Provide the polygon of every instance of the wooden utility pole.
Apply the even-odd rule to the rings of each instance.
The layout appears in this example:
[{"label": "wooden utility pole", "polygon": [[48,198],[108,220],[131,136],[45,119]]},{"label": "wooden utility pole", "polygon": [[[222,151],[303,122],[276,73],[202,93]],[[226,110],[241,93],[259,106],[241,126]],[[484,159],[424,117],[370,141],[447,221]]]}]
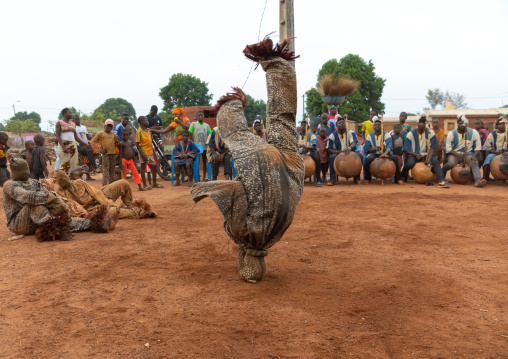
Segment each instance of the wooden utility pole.
[{"label": "wooden utility pole", "polygon": [[[279,30],[280,36],[280,43],[286,39],[294,37],[294,0],[280,0],[280,32]],[[293,39],[290,44],[290,50],[295,51],[295,42]],[[295,68],[295,62],[293,61],[289,63]]]}]

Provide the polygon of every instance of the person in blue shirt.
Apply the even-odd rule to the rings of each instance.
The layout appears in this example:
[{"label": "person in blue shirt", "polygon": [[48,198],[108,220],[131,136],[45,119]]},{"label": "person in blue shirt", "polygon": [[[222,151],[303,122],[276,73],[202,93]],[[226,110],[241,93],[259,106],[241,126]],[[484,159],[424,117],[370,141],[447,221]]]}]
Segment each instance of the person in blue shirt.
[{"label": "person in blue shirt", "polygon": [[326,132],[326,136],[329,137],[333,132],[337,130],[336,124],[334,122],[330,122],[327,114],[325,113],[324,112],[321,116],[321,122],[317,127],[317,133],[319,134],[320,127],[321,128],[325,128]]},{"label": "person in blue shirt", "polygon": [[[396,164],[395,182],[398,184],[405,184],[401,179],[401,172],[397,157],[391,153],[392,147],[392,141],[390,136],[384,130],[382,135],[381,133],[381,120],[376,119],[373,126],[375,130],[366,137],[364,149],[366,156],[364,171],[365,171],[364,177],[365,179],[364,183],[367,184],[371,181],[372,177],[370,171],[370,164],[377,158],[388,158]],[[381,143],[383,142],[385,151],[381,153]]]},{"label": "person in blue shirt", "polygon": [[126,128],[129,122],[129,115],[127,114],[122,114],[122,117],[119,123],[114,127],[113,132],[118,136],[120,141],[123,141],[122,135],[121,134],[122,130]]}]

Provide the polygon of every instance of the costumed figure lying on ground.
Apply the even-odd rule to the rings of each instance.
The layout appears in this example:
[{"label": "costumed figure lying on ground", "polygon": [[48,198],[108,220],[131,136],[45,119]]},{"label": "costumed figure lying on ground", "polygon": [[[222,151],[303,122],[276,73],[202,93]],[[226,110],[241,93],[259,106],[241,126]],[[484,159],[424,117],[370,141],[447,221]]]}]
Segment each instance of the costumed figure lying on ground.
[{"label": "costumed figure lying on ground", "polygon": [[241,277],[245,280],[254,283],[261,280],[266,270],[264,258],[268,253],[267,249],[279,241],[292,222],[295,211],[303,190],[304,170],[302,158],[297,153],[297,135],[295,127],[295,118],[297,105],[296,74],[289,62],[297,57],[288,49],[289,39],[274,48],[271,39],[265,39],[260,43],[248,46],[244,51],[245,56],[261,65],[266,72],[268,97],[267,108],[267,142],[249,131],[244,113],[247,99],[244,93],[238,88],[220,99],[218,105],[217,123],[223,139],[233,156],[237,175],[234,181],[219,181],[194,184],[191,193],[193,200],[197,202],[207,196],[211,197],[223,214],[225,231],[235,243],[239,245],[238,266]]},{"label": "costumed figure lying on ground", "polygon": [[[57,194],[74,201],[81,205],[85,210],[90,211],[101,205],[107,206],[109,212],[112,213],[118,210],[120,219],[156,217],[156,213],[152,211],[149,204],[143,199],[139,199],[133,200],[132,191],[127,181],[123,180],[118,180],[100,189],[96,189],[81,179],[71,180],[63,170],[56,170],[52,176],[58,186]],[[120,197],[123,203],[120,207],[115,205],[115,201]]]},{"label": "costumed figure lying on ground", "polygon": [[10,231],[19,235],[28,235],[35,234],[38,241],[61,240],[67,240],[71,238],[71,232],[89,231],[100,232],[108,232],[114,228],[119,216],[117,210],[107,216],[107,207],[99,206],[92,212],[88,213],[87,218],[69,218],[69,208],[59,196],[53,192],[48,191],[39,181],[30,178],[30,172],[27,162],[20,158],[10,159],[10,167],[13,178],[5,183],[3,189],[3,199],[4,209],[7,219],[7,226]]}]

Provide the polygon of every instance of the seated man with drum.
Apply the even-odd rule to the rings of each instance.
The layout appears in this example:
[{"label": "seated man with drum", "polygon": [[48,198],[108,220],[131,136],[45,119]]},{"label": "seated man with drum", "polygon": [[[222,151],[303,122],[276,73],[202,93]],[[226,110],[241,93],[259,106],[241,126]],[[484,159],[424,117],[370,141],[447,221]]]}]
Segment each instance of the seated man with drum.
[{"label": "seated man with drum", "polygon": [[[348,130],[346,136],[346,123],[344,118],[340,117],[337,120],[337,131],[336,131],[329,135],[327,148],[330,155],[329,161],[330,175],[330,181],[326,184],[332,187],[336,182],[336,173],[334,167],[334,162],[337,156],[341,153],[345,153],[346,155],[352,152],[358,155],[362,162],[362,157],[357,146],[358,139],[354,131]],[[360,184],[360,172],[354,178],[355,183]],[[359,170],[361,171],[361,164]]]},{"label": "seated man with drum", "polygon": [[450,170],[462,161],[467,147],[466,162],[470,167],[472,171],[474,179],[475,187],[483,187],[487,185],[487,180],[482,179],[477,157],[481,150],[481,140],[478,132],[474,129],[466,127],[465,120],[465,116],[461,116],[457,121],[457,128],[449,132],[447,136],[446,145],[447,163],[443,166],[443,170],[445,177],[448,170]]},{"label": "seated man with drum", "polygon": [[407,160],[402,171],[401,175],[404,182],[407,182],[409,171],[419,162],[424,162],[428,167],[432,167],[437,179],[439,187],[444,188],[450,187],[446,183],[442,169],[435,153],[436,149],[438,149],[438,142],[433,130],[426,128],[426,117],[423,113],[417,124],[417,128],[410,131],[407,136],[403,146],[404,153],[407,157]]},{"label": "seated man with drum", "polygon": [[[316,187],[322,187],[321,176],[321,162],[317,153],[318,147],[317,139],[315,135],[311,132],[309,124],[305,120],[301,122],[300,130],[298,136],[298,153],[303,156],[307,155],[314,161],[316,168]],[[305,164],[305,157],[304,162]]]},{"label": "seated man with drum", "polygon": [[483,165],[483,178],[488,181],[491,180],[490,175],[490,166],[493,159],[498,155],[503,154],[503,157],[508,157],[508,139],[506,135],[506,123],[504,119],[501,118],[496,121],[496,130],[489,134],[485,142],[484,149],[486,151],[487,155]]},{"label": "seated man with drum", "polygon": [[[392,147],[392,141],[390,135],[386,132],[381,133],[381,121],[376,117],[373,124],[374,132],[371,132],[367,137],[365,141],[364,152],[366,155],[364,170],[364,184],[367,184],[373,179],[370,170],[370,166],[373,161],[378,158],[389,158],[394,163],[396,168],[395,173],[395,182],[398,184],[405,184],[401,179],[401,175],[400,168],[397,157],[391,153]],[[382,146],[384,149],[382,152]]]}]

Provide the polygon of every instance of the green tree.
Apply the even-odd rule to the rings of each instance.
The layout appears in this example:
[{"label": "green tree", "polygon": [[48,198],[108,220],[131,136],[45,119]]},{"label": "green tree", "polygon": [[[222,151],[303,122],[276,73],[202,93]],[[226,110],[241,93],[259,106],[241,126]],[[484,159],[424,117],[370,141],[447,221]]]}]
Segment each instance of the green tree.
[{"label": "green tree", "polygon": [[417,116],[417,114],[415,113],[407,112],[407,116]]},{"label": "green tree", "polygon": [[96,113],[100,111],[106,119],[109,118],[115,121],[119,121],[124,113],[128,114],[130,119],[136,118],[136,113],[132,104],[126,100],[121,98],[110,98],[97,108],[92,115],[92,119]]},{"label": "green tree", "polygon": [[0,123],[0,131],[5,131],[5,127],[3,123]]},{"label": "green tree", "polygon": [[328,61],[323,65],[318,74],[318,81],[324,74],[331,73],[336,77],[343,76],[348,76],[361,82],[360,88],[345,98],[344,103],[339,106],[339,113],[342,115],[348,114],[349,118],[357,122],[362,122],[368,119],[370,109],[385,110],[385,104],[381,102],[381,98],[386,80],[378,76],[375,72],[375,67],[370,59],[368,63],[358,55],[348,54],[339,60],[333,59]]},{"label": "green tree", "polygon": [[92,126],[95,127],[99,126],[105,122],[106,121],[106,117],[102,111],[98,109],[96,109],[93,113],[90,118]]},{"label": "green tree", "polygon": [[21,120],[23,121],[30,120],[37,125],[37,131],[40,131],[40,127],[41,117],[38,113],[33,111],[29,113],[28,114],[25,110],[24,112],[17,112],[14,116],[9,119],[9,121],[16,120]]},{"label": "green tree", "polygon": [[433,89],[429,89],[427,92],[426,98],[430,106],[423,109],[425,110],[430,109],[434,110],[439,107],[441,108],[445,108],[447,99],[451,99],[454,103],[454,108],[459,109],[467,109],[468,105],[463,94],[452,92],[446,91],[446,93],[442,92],[440,89],[437,88]]},{"label": "green tree", "polygon": [[161,119],[163,128],[167,127],[173,120],[172,112],[165,111],[161,111],[157,113],[159,114],[158,115]]},{"label": "green tree", "polygon": [[39,126],[30,119],[27,120],[13,119],[7,122],[5,126],[5,131],[14,133],[18,135],[24,143],[22,136],[26,133],[33,132],[39,132],[40,130]]},{"label": "green tree", "polygon": [[[74,107],[70,106],[72,107],[68,107],[71,111],[73,114],[73,115],[77,114],[81,116],[81,112]],[[58,115],[58,120],[63,120],[63,116],[61,112],[61,110]]]},{"label": "green tree", "polygon": [[263,118],[263,122],[266,123],[266,105],[265,101],[261,99],[257,100],[253,98],[248,94],[249,101],[247,105],[244,110],[244,113],[247,120],[248,126],[251,127],[254,121],[259,114]]},{"label": "green tree", "polygon": [[160,89],[159,95],[163,101],[164,104],[163,111],[171,111],[177,107],[206,106],[210,106],[213,95],[209,94],[208,83],[200,80],[200,79],[189,74],[178,73],[171,76],[168,84]]}]

